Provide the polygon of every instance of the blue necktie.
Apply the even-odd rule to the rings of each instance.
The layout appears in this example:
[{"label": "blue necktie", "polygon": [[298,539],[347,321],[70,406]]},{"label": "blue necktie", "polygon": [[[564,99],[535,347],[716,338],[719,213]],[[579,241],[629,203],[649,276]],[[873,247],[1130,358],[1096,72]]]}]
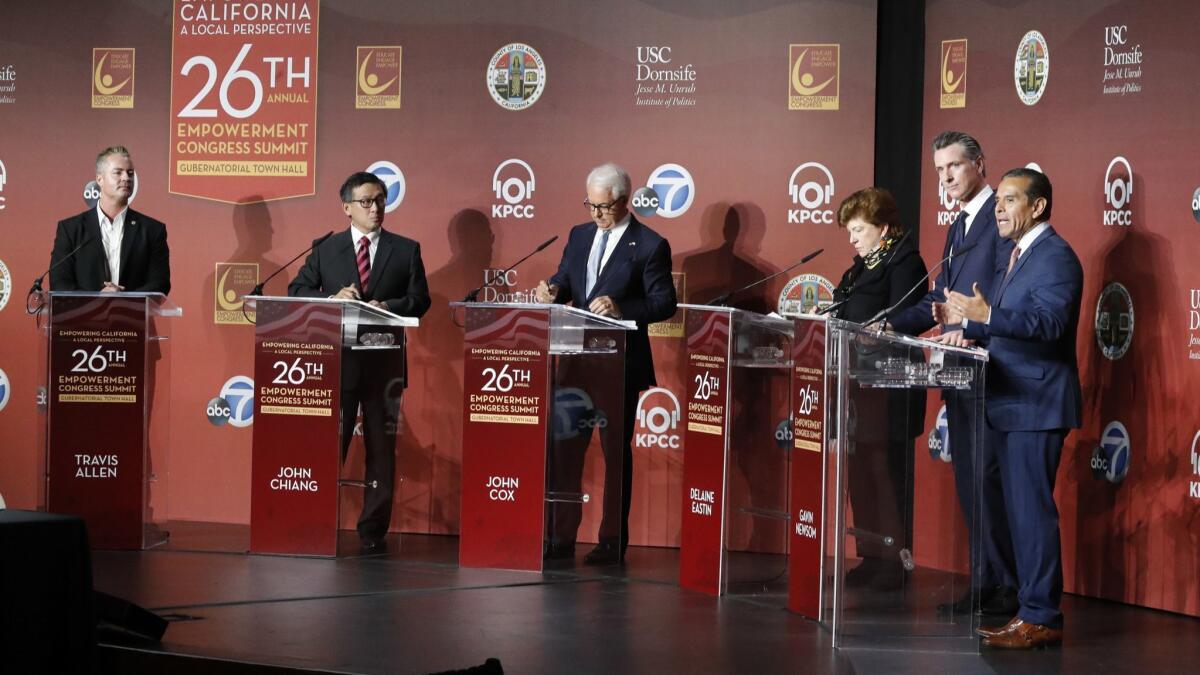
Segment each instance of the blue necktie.
[{"label": "blue necktie", "polygon": [[611,230],[604,230],[597,246],[594,246],[589,258],[586,289],[586,295],[590,297],[598,279],[601,270],[603,258]]}]

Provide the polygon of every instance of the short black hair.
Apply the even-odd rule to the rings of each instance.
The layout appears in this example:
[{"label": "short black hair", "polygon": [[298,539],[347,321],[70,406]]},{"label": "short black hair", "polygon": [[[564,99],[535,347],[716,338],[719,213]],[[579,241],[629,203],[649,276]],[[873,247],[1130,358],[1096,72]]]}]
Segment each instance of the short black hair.
[{"label": "short black hair", "polygon": [[1038,198],[1045,198],[1046,205],[1040,217],[1036,222],[1044,222],[1049,220],[1051,216],[1053,196],[1051,183],[1045,174],[1036,170],[1023,167],[1009,170],[1003,175],[1001,180],[1009,178],[1028,178],[1028,186],[1024,192],[1031,205]]},{"label": "short black hair", "polygon": [[386,195],[387,191],[387,187],[381,179],[373,173],[360,171],[352,174],[344,181],[340,189],[340,198],[343,203],[350,203],[353,198],[353,192],[357,188],[367,184],[376,184]]},{"label": "short black hair", "polygon": [[[978,141],[970,135],[959,131],[948,130],[940,133],[933,139],[932,148],[935,151],[957,144],[963,146],[964,155],[968,160],[973,162],[983,158],[984,154]],[[980,174],[986,176],[986,165]]]}]

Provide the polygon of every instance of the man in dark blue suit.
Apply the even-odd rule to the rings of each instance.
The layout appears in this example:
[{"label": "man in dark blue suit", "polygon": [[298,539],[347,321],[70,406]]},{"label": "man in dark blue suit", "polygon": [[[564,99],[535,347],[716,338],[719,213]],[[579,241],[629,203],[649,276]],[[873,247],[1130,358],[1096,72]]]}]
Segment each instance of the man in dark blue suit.
[{"label": "man in dark blue suit", "polygon": [[1003,495],[1016,557],[1020,608],[1016,617],[1003,627],[978,629],[986,645],[1018,650],[1061,642],[1063,618],[1060,609],[1062,574],[1058,514],[1053,491],[1065,438],[1070,429],[1080,427],[1081,397],[1076,354],[1076,339],[1084,275],[1076,254],[1049,224],[1052,207],[1052,186],[1042,172],[1021,168],[1006,172],[997,190],[996,216],[999,233],[1016,244],[1007,265],[997,271],[991,301],[977,285],[969,295],[949,290],[945,305],[935,305],[935,314],[947,321],[963,321],[965,337],[986,345],[989,352],[986,413],[989,443],[993,446],[1000,465]]},{"label": "man in dark blue suit", "polygon": [[[668,241],[635,218],[629,209],[631,181],[627,172],[612,163],[592,169],[586,181],[587,198],[584,203],[593,220],[573,227],[557,271],[548,281],[539,282],[535,296],[540,303],[571,303],[576,307],[601,315],[637,322],[637,329],[628,334],[626,340],[621,470],[621,506],[620,523],[609,522],[617,516],[606,508],[600,528],[600,544],[583,560],[589,564],[609,564],[623,561],[628,539],[628,519],[631,501],[632,471],[632,440],[637,398],[640,391],[656,384],[647,326],[651,323],[666,320],[675,314],[677,301],[671,274],[671,253]],[[617,451],[605,446],[606,457]]]},{"label": "man in dark blue suit", "polygon": [[[1006,264],[1013,243],[999,236],[996,226],[994,192],[986,181],[985,159],[978,141],[966,133],[945,130],[933,140],[933,157],[941,189],[960,204],[960,212],[948,230],[943,252],[944,263],[933,287],[917,304],[888,319],[890,329],[915,336],[934,327],[933,305],[943,300],[946,289],[966,293],[977,283],[985,295],[991,292],[997,264]],[[973,606],[983,613],[1010,616],[1016,611],[1016,577],[996,458],[987,446],[975,448],[982,421],[973,418],[978,398],[969,392],[944,390],[955,482],[961,509],[969,528],[972,589],[957,602],[942,606],[943,611],[958,613],[970,612]],[[943,341],[962,343],[961,325],[943,325]],[[982,491],[980,505],[975,506],[975,472],[979,471]],[[981,529],[973,529],[977,517]]]}]

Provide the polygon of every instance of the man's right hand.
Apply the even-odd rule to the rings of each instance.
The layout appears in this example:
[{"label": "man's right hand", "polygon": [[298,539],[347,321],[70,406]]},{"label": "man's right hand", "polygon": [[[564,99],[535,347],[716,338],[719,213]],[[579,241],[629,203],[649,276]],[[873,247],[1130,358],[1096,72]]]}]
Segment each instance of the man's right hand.
[{"label": "man's right hand", "polygon": [[330,297],[336,299],[356,300],[360,299],[360,295],[356,286],[352,284],[343,288],[336,294]]},{"label": "man's right hand", "polygon": [[931,338],[932,341],[938,343],[956,347],[973,347],[975,343],[971,340],[964,337],[962,329],[943,333],[935,337]]},{"label": "man's right hand", "polygon": [[540,303],[547,304],[553,303],[557,297],[559,289],[556,285],[548,284],[545,280],[541,280],[535,290],[535,300]]}]

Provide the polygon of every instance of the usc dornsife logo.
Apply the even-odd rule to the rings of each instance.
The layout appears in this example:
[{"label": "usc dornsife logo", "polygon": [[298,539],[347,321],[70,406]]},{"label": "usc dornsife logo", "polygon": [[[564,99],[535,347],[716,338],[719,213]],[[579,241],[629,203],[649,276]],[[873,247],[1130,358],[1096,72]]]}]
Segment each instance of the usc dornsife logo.
[{"label": "usc dornsife logo", "polygon": [[356,61],[356,95],[355,108],[360,109],[401,109],[401,82],[402,46],[358,46]]},{"label": "usc dornsife logo", "polygon": [[839,110],[840,78],[840,44],[790,44],[789,49],[789,110]]},{"label": "usc dornsife logo", "polygon": [[940,83],[941,89],[940,108],[966,108],[966,83],[965,79],[967,69],[968,39],[943,40],[941,47]]},{"label": "usc dornsife logo", "polygon": [[135,48],[94,48],[91,75],[92,107],[104,109],[130,109],[134,107]]}]

